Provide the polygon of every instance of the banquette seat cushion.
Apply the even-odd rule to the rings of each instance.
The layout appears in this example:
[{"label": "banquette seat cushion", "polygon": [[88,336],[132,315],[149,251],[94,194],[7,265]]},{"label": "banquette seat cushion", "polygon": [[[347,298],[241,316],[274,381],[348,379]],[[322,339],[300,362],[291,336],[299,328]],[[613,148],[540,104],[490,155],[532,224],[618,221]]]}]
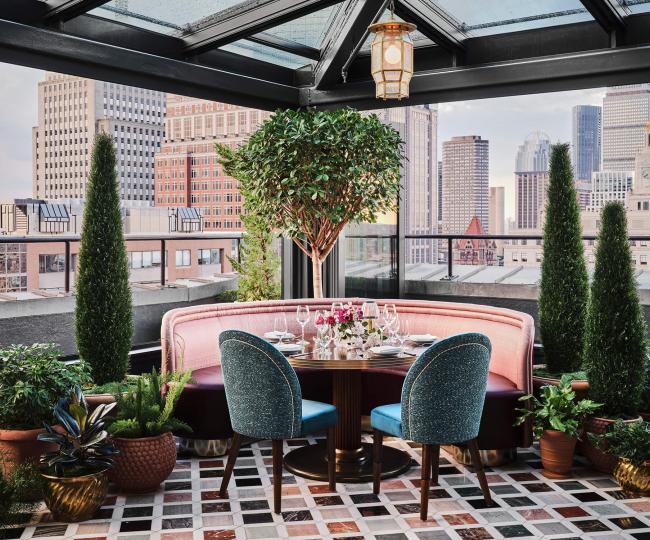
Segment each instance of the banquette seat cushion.
[{"label": "banquette seat cushion", "polygon": [[[278,312],[285,312],[291,333],[299,334],[300,329],[294,317],[297,305],[309,305],[311,310],[329,309],[333,301],[349,301],[360,303],[362,299],[316,299],[204,305],[175,309],[166,313],[162,321],[161,338],[163,357],[163,370],[192,369],[194,382],[187,387],[178,403],[177,416],[191,425],[194,432],[189,436],[196,439],[222,439],[230,436],[232,432],[228,415],[219,357],[218,336],[222,330],[239,329],[260,335],[273,328],[273,320]],[[486,398],[479,435],[479,446],[483,449],[496,449],[528,446],[533,442],[529,426],[513,427],[518,398],[532,390],[532,359],[534,328],[532,317],[524,313],[489,306],[413,300],[384,300],[396,304],[399,315],[410,319],[412,333],[432,333],[442,338],[462,332],[478,331],[488,336],[493,346]],[[376,406],[399,401],[406,369],[373,369],[362,372],[362,413],[367,415]],[[331,400],[331,372],[323,370],[297,369],[304,399],[327,402]]]}]

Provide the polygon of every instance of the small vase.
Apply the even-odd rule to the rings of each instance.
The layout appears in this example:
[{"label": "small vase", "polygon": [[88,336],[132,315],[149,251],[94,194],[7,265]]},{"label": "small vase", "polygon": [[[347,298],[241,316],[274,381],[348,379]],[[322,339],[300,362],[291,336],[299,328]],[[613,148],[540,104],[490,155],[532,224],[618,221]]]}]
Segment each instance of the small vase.
[{"label": "small vase", "polygon": [[561,431],[553,430],[544,430],[540,439],[540,448],[542,464],[544,468],[542,474],[548,478],[555,479],[569,478],[573,459],[576,442],[576,438],[569,436]]}]

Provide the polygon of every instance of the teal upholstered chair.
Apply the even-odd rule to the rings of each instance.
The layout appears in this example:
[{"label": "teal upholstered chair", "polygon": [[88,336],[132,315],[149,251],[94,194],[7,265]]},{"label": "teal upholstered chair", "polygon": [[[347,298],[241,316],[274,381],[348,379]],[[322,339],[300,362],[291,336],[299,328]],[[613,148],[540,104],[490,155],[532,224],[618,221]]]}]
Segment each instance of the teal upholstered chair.
[{"label": "teal upholstered chair", "polygon": [[490,341],[485,335],[477,333],[463,333],[442,340],[429,347],[409,369],[402,387],[401,403],[379,406],[371,411],[371,424],[373,428],[374,442],[373,491],[379,493],[381,466],[381,446],[384,433],[422,444],[421,504],[420,519],[427,520],[428,498],[431,476],[436,484],[438,480],[439,453],[441,444],[466,444],[470,451],[473,463],[486,503],[491,505],[491,497],[480,458],[477,441],[486,390],[491,349]]},{"label": "teal upholstered chair", "polygon": [[282,448],[283,440],[303,436],[307,434],[327,430],[328,474],[330,491],[335,491],[335,451],[333,437],[333,430],[337,417],[336,407],[330,404],[302,399],[301,390],[296,373],[282,353],[266,341],[252,334],[235,330],[222,331],[219,337],[223,378],[227,402],[234,435],[219,495],[225,497],[238,453],[242,436],[258,439],[272,439],[274,498],[274,512],[279,513],[281,508]]}]

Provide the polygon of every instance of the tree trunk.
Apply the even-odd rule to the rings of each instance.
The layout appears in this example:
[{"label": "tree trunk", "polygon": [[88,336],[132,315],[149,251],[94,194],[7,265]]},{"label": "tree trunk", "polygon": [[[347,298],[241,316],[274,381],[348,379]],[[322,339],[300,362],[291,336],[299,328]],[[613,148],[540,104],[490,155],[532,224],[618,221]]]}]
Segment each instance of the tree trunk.
[{"label": "tree trunk", "polygon": [[323,298],[322,279],[322,262],[319,258],[314,255],[312,255],[311,259],[312,263],[313,277],[313,298]]}]

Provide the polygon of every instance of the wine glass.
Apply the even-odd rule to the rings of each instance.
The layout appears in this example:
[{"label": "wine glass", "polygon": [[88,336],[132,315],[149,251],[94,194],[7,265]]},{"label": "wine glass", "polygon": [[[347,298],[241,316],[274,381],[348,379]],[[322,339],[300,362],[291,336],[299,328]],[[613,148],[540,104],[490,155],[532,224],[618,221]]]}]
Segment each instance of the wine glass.
[{"label": "wine glass", "polygon": [[287,332],[287,322],[285,314],[274,318],[274,334],[278,337],[279,341],[279,345],[282,345],[283,341],[281,340],[286,336]]},{"label": "wine glass", "polygon": [[317,345],[321,351],[326,351],[328,346],[332,339],[332,332],[330,326],[326,324],[322,325],[317,325],[317,334],[315,340]]},{"label": "wine glass", "polygon": [[398,317],[397,322],[396,337],[400,347],[400,356],[404,356],[404,343],[408,340],[410,333],[410,323],[408,319],[399,319]]},{"label": "wine glass", "polygon": [[384,344],[383,343],[383,338],[384,330],[389,322],[387,319],[387,313],[385,310],[381,310],[378,316],[375,320],[376,325],[380,332],[380,343]]},{"label": "wine glass", "polygon": [[343,308],[343,303],[341,302],[333,302],[331,306],[331,311],[333,315],[336,311],[344,309]]},{"label": "wine glass", "polygon": [[395,324],[397,320],[397,313],[394,304],[387,304],[383,306],[382,313],[386,322],[386,326],[388,331],[389,337],[389,342],[392,342],[396,331]]},{"label": "wine glass", "polygon": [[370,300],[363,302],[362,307],[362,311],[363,319],[368,321],[368,332],[373,332],[373,323],[377,318],[379,314],[379,308],[375,301]]},{"label": "wine glass", "polygon": [[301,341],[298,343],[302,346],[304,346],[308,343],[305,340],[305,325],[309,322],[310,318],[309,306],[298,306],[296,312],[296,321],[300,324],[301,328]]}]

